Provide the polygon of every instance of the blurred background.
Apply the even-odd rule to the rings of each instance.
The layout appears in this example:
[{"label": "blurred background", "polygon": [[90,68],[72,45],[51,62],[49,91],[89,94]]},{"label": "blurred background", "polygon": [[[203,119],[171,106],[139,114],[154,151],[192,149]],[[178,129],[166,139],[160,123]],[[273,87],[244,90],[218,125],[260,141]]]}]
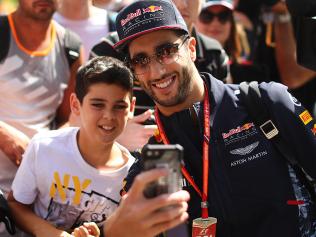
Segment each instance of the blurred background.
[{"label": "blurred background", "polygon": [[17,4],[17,0],[0,0],[0,14],[6,14],[12,12],[15,8]]}]

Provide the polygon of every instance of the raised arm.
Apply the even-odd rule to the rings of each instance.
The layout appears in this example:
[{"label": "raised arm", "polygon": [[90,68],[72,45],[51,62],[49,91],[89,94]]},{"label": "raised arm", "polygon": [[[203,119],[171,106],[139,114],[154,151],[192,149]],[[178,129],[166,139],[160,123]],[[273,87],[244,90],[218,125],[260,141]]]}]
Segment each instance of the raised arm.
[{"label": "raised arm", "polygon": [[296,58],[296,43],[294,35],[294,31],[290,17],[285,5],[279,7],[275,10],[277,13],[275,24],[275,39],[276,45],[275,50],[276,60],[280,75],[282,83],[289,87],[290,89],[294,89],[299,87],[311,80],[316,76],[315,72],[301,66],[297,63]]}]

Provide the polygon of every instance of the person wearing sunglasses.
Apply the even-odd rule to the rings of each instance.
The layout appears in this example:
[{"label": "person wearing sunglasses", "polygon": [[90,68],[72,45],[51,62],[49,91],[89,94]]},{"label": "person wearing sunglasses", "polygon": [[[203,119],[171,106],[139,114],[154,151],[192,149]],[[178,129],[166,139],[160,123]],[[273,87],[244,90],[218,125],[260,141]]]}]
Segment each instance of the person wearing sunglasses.
[{"label": "person wearing sunglasses", "polygon": [[227,80],[229,68],[228,63],[228,57],[225,51],[219,42],[215,39],[206,36],[200,33],[196,29],[195,24],[201,11],[203,5],[206,0],[173,0],[173,2],[179,11],[185,22],[188,28],[190,35],[196,39],[197,58],[195,64],[199,71],[208,72],[218,79],[225,81]]},{"label": "person wearing sunglasses", "polygon": [[196,25],[198,31],[207,36],[218,40],[229,56],[230,74],[229,82],[238,83],[245,81],[257,80],[260,81],[266,81],[268,77],[266,72],[263,67],[259,66],[249,59],[250,53],[251,55],[247,32],[244,26],[235,20],[235,15],[234,4],[232,0],[206,0],[202,7],[202,10],[198,18]]},{"label": "person wearing sunglasses", "polygon": [[[219,42],[216,40],[203,35],[196,31],[194,25],[201,10],[202,5],[206,0],[173,0],[173,2],[183,17],[188,28],[190,35],[196,38],[197,58],[195,64],[200,71],[208,72],[218,79],[225,81],[228,77],[229,66],[228,65],[228,57],[225,51]],[[151,115],[148,110],[154,109],[154,103],[150,97],[144,92],[140,86],[137,80],[134,83],[133,93],[136,98],[135,117],[131,120],[129,122],[124,132],[119,140],[121,143],[132,151],[143,146],[151,135],[150,132],[154,127],[154,120],[147,115]],[[97,56],[109,56],[124,60],[124,56],[113,49],[113,45],[119,40],[116,32],[112,32],[105,37],[101,39],[101,41],[93,47],[90,54],[90,58]],[[132,154],[137,156],[137,152]]]},{"label": "person wearing sunglasses", "polygon": [[197,25],[198,30],[202,33],[210,37],[217,39],[224,47],[226,51],[230,54],[235,53],[233,52],[238,49],[234,37],[236,30],[235,23],[233,17],[233,4],[231,0],[222,0],[218,1],[210,0],[203,5],[202,10],[198,18]]},{"label": "person wearing sunglasses", "polygon": [[[201,218],[208,222],[208,217],[217,217],[216,236],[223,237],[260,237],[264,236],[275,237],[283,236],[292,237],[303,236],[299,224],[299,206],[304,203],[304,208],[312,205],[309,198],[297,199],[295,189],[304,190],[304,186],[300,186],[294,173],[289,174],[288,164],[269,139],[267,133],[254,123],[254,119],[248,113],[241,97],[238,85],[223,83],[208,73],[199,72],[194,63],[196,59],[196,39],[189,36],[189,31],[183,19],[171,0],[144,0],[134,2],[118,13],[116,27],[120,41],[114,47],[126,55],[128,65],[133,71],[142,88],[154,101],[156,106],[155,115],[159,131],[149,142],[155,144],[180,144],[184,148],[182,173],[184,174],[183,188],[191,194],[188,202],[189,228]],[[285,86],[277,83],[261,83],[259,87],[262,95],[262,100],[267,104],[274,122],[289,144],[287,148],[290,153],[295,154],[300,164],[311,177],[316,178],[316,139],[313,128],[316,122],[304,108],[290,96]],[[125,237],[127,230],[136,224],[132,219],[123,230],[119,215],[111,216],[105,226],[105,236]],[[137,174],[143,170],[141,160],[133,164],[126,179],[125,191],[129,194],[131,185],[140,181],[142,177]],[[148,222],[139,222],[139,228],[143,228]],[[202,227],[201,233],[209,233],[207,228]],[[145,203],[151,202],[151,199],[140,199]],[[312,214],[307,213],[307,217],[314,218]],[[126,210],[125,215],[130,214]]]}]

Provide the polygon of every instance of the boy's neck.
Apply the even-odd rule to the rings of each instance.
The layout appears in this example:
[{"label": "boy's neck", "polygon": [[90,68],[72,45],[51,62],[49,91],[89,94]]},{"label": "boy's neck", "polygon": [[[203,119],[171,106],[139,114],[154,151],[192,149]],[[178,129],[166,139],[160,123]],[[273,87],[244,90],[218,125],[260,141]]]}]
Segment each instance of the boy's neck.
[{"label": "boy's neck", "polygon": [[77,141],[80,153],[85,161],[90,165],[95,168],[99,170],[111,172],[116,170],[122,167],[127,163],[128,159],[127,155],[123,153],[116,143],[109,144],[100,146],[100,145],[95,143],[91,144],[87,144],[90,142],[80,138],[80,130],[77,136]]}]

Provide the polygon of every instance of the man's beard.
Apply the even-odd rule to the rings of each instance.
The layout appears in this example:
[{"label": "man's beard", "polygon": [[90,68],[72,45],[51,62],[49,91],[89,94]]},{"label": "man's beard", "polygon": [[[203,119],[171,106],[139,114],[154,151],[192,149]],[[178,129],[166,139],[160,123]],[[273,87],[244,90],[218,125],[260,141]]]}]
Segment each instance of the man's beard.
[{"label": "man's beard", "polygon": [[181,72],[181,79],[179,76],[179,86],[177,90],[178,91],[175,95],[170,98],[162,100],[158,98],[158,97],[151,88],[151,85],[145,86],[145,84],[141,81],[139,81],[140,84],[144,91],[158,104],[165,107],[170,107],[178,105],[184,102],[189,95],[192,89],[192,84],[191,77],[192,71],[188,66],[183,68]]},{"label": "man's beard", "polygon": [[[26,15],[34,20],[39,21],[49,21],[51,20],[53,15],[57,9],[56,3],[53,2],[55,1],[49,0],[46,1],[52,5],[52,7],[50,7],[44,8],[39,11],[34,12],[36,11],[34,10],[24,9]],[[36,5],[35,7],[36,2],[34,2],[32,6],[32,9],[35,9]]]}]

